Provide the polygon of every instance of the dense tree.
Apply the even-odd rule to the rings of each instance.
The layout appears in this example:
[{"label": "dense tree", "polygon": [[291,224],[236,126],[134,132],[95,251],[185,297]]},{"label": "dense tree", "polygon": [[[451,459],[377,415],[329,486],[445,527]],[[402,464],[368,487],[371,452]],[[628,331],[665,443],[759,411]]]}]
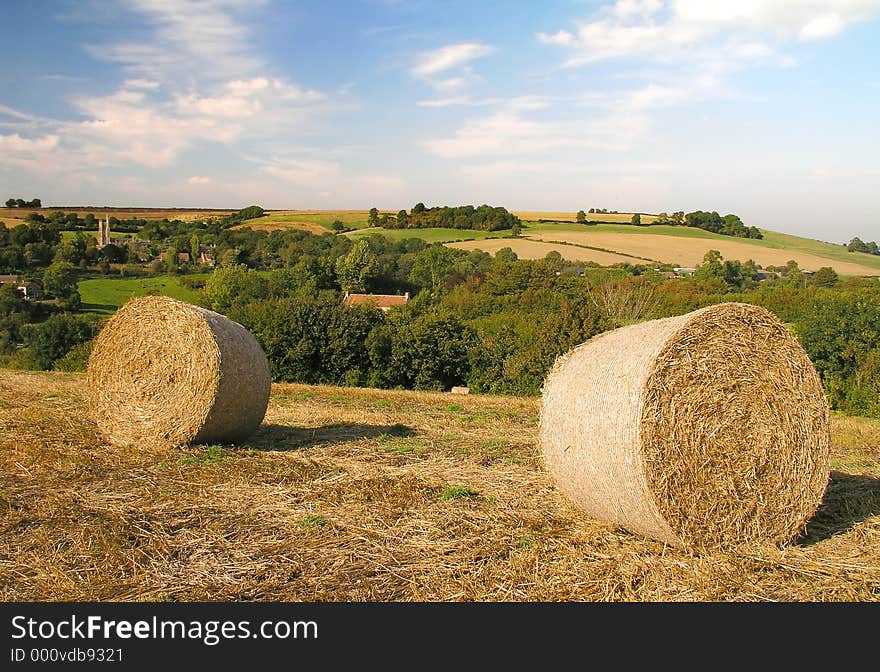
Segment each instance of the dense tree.
[{"label": "dense tree", "polygon": [[43,289],[48,295],[57,299],[62,307],[71,310],[77,310],[82,303],[77,284],[78,279],[76,269],[70,262],[60,261],[51,264],[43,273]]},{"label": "dense tree", "polygon": [[95,329],[94,323],[90,319],[66,313],[58,313],[51,316],[43,322],[32,326],[26,335],[26,343],[33,361],[38,368],[45,369],[50,369],[55,361],[67,354],[74,346],[87,341],[94,337]]},{"label": "dense tree", "polygon": [[206,281],[202,296],[206,307],[221,313],[227,313],[235,303],[246,303],[256,300],[266,298],[268,291],[267,281],[263,276],[243,265],[235,264],[216,268]]},{"label": "dense tree", "polygon": [[[576,222],[579,223],[585,223],[587,220],[586,214],[583,210],[579,210],[576,215]],[[592,213],[592,208],[591,211]]]},{"label": "dense tree", "polygon": [[641,216],[639,213],[635,213],[634,215],[633,213],[631,220],[631,224],[636,225],[641,225]]},{"label": "dense tree", "polygon": [[368,241],[362,239],[354,243],[347,255],[338,258],[335,266],[339,284],[344,292],[362,293],[366,291],[371,281],[379,271],[376,256],[370,249]]},{"label": "dense tree", "polygon": [[368,219],[369,224],[372,228],[378,226],[379,222],[379,213],[377,208],[374,207],[369,210]]},{"label": "dense tree", "polygon": [[426,248],[417,255],[413,263],[409,277],[410,281],[421,287],[436,291],[441,287],[447,275],[451,273],[456,260],[456,255],[455,251],[440,244],[436,244]]}]

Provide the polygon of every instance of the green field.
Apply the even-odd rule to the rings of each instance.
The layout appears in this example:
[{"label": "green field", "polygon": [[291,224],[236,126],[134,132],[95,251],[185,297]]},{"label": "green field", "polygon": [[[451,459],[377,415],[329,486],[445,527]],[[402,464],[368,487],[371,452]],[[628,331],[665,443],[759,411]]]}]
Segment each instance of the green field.
[{"label": "green field", "polygon": [[482,231],[466,229],[438,228],[406,229],[386,229],[379,227],[372,227],[350,232],[343,234],[354,239],[373,234],[381,235],[392,240],[402,240],[412,238],[421,239],[428,243],[461,241],[468,240],[481,240],[489,238],[504,238],[512,236],[510,230],[492,231]]},{"label": "green field", "polygon": [[[197,292],[182,285],[178,276],[163,275],[154,277],[138,278],[98,278],[79,281],[78,287],[82,298],[84,311],[108,316],[132,297],[150,294],[157,294],[196,304],[198,296]],[[187,275],[186,277],[194,279],[205,279],[209,274]]]}]

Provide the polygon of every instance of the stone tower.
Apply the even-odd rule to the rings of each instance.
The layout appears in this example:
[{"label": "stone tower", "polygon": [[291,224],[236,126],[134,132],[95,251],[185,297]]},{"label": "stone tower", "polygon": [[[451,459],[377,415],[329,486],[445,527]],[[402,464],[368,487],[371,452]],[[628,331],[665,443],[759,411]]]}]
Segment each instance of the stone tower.
[{"label": "stone tower", "polygon": [[110,229],[109,214],[107,214],[104,221],[98,220],[98,239],[96,247],[99,249],[111,243],[110,235]]}]

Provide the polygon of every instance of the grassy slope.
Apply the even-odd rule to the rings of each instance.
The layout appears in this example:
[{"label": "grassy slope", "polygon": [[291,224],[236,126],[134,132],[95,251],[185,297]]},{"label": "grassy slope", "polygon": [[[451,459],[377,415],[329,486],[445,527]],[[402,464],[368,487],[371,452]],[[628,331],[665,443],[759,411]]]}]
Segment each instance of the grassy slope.
[{"label": "grassy slope", "polygon": [[[134,296],[142,296],[152,292],[196,304],[197,293],[182,285],[178,277],[164,275],[155,277],[139,278],[116,278],[112,277],[82,280],[78,285],[85,311],[108,316]],[[186,276],[192,278],[205,278],[206,274]]]},{"label": "grassy slope", "polygon": [[82,375],[0,371],[0,526],[0,600],[877,600],[880,588],[880,421],[834,417],[833,478],[823,505],[804,538],[783,550],[763,545],[695,557],[615,529],[579,513],[559,494],[543,469],[536,435],[540,400],[276,384],[264,426],[249,440],[237,446],[127,449],[110,447],[97,436],[87,411]]}]

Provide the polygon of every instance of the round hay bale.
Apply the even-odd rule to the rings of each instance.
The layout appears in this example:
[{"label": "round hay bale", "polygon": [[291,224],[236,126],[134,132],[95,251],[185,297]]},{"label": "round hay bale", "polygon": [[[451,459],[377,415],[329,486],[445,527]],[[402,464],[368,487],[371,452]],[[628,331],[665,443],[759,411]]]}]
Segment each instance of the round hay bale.
[{"label": "round hay bale", "polygon": [[251,434],[262,422],[268,403],[271,380],[267,358],[254,337],[242,326],[217,313],[166,297],[148,296],[133,299],[117,311],[98,334],[87,365],[87,376],[92,412],[99,428],[113,444],[124,445],[208,443],[225,443],[239,441]]},{"label": "round hay bale", "polygon": [[750,541],[785,543],[801,531],[820,503],[830,475],[830,432],[829,409],[818,374],[797,340],[771,312],[756,306],[728,302],[679,316],[624,327],[601,335],[573,349],[557,361],[544,384],[540,434],[545,462],[561,491],[578,507],[591,516],[675,546],[691,549],[729,547]]}]

